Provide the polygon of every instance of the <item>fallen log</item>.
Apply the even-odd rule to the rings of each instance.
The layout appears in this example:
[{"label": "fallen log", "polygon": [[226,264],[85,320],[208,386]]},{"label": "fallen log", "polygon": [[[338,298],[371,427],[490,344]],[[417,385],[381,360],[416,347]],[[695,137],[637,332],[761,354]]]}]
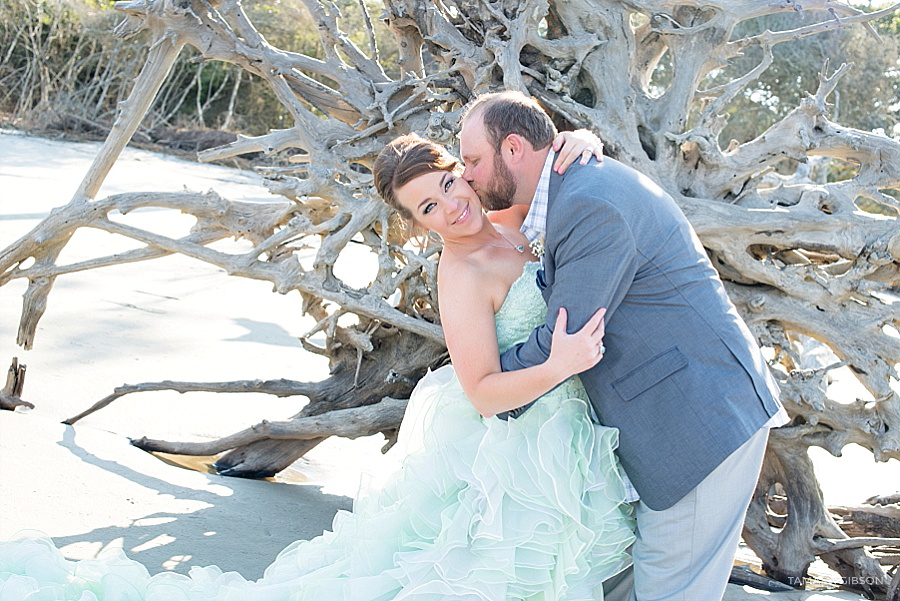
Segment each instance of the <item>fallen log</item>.
[{"label": "fallen log", "polygon": [[875,537],[900,538],[900,506],[896,505],[890,506],[846,507],[841,506],[829,507],[828,511],[836,517],[837,525],[850,537]]}]

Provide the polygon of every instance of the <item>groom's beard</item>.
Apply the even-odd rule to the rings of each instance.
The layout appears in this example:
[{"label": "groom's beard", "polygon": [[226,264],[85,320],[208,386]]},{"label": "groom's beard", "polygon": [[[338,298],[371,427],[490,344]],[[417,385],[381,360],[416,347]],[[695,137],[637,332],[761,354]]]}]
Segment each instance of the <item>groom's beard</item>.
[{"label": "groom's beard", "polygon": [[517,190],[517,186],[512,173],[507,166],[499,152],[494,156],[494,171],[492,180],[489,187],[477,190],[483,206],[489,210],[503,210],[511,207]]}]

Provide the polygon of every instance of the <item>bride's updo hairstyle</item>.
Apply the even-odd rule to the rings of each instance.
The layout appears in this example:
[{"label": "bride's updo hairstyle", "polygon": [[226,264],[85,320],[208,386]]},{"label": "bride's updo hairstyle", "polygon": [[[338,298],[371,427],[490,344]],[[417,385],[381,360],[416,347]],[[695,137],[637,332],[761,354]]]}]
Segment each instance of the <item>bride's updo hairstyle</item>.
[{"label": "bride's updo hairstyle", "polygon": [[414,222],[414,218],[410,211],[399,203],[395,191],[417,177],[432,172],[456,172],[461,170],[459,162],[441,145],[432,142],[416,134],[407,134],[393,140],[380,152],[374,163],[373,172],[376,189],[383,200],[399,214],[408,223]]}]

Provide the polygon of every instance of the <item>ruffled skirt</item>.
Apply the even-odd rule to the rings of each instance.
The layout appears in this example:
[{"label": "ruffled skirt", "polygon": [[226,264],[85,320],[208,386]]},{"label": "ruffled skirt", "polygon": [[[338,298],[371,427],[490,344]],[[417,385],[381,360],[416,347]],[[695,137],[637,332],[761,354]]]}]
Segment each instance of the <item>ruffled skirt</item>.
[{"label": "ruffled skirt", "polygon": [[165,573],[150,576],[143,566],[114,550],[94,560],[67,561],[48,538],[30,535],[0,545],[0,601],[76,600],[213,601],[344,600],[361,601],[464,599],[491,601],[506,599],[555,600],[602,600],[601,583],[631,564],[627,549],[634,540],[632,519],[616,457],[617,430],[593,424],[588,417],[586,403],[562,386],[515,420],[484,419],[472,408],[449,366],[427,374],[413,393],[396,446],[390,453],[399,466],[381,483],[370,482],[356,499],[353,512],[338,511],[331,531],[309,541],[294,542],[281,552],[259,581],[248,581],[235,572],[222,572],[216,567],[192,568],[188,575]]}]

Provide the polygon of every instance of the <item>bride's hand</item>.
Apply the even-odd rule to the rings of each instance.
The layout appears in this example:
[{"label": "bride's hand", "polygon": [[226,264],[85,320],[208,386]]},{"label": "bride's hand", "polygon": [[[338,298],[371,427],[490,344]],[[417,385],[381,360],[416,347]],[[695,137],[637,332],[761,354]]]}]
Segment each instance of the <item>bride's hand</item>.
[{"label": "bride's hand", "polygon": [[562,175],[568,166],[577,160],[583,165],[587,163],[591,156],[595,156],[598,162],[602,162],[603,158],[602,152],[603,143],[594,133],[586,129],[580,129],[575,131],[559,132],[552,142],[552,149],[558,153],[553,166],[553,170]]},{"label": "bride's hand", "polygon": [[575,374],[583,372],[597,364],[602,358],[604,349],[602,341],[605,330],[605,308],[600,308],[579,331],[572,334],[567,334],[567,314],[565,308],[560,308],[551,342],[551,352],[547,361],[554,370],[560,375],[561,381]]}]

